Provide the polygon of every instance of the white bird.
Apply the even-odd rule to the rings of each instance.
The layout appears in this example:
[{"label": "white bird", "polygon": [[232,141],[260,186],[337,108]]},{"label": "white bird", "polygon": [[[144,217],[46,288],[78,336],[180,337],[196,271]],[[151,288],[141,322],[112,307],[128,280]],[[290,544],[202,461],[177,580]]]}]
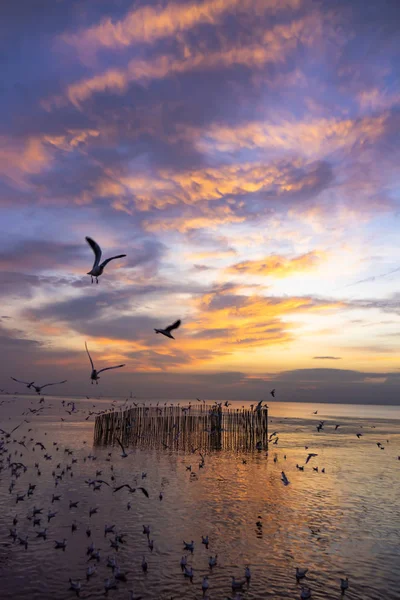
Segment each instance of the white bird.
[{"label": "white bird", "polygon": [[346,589],[348,589],[349,585],[348,579],[346,576],[346,579],[341,579],[341,583],[340,585],[342,593],[343,594],[344,594]]},{"label": "white bird", "polygon": [[145,572],[147,572],[148,566],[148,564],[145,558],[145,556],[143,556],[142,563],[142,570]]},{"label": "white bird", "polygon": [[76,593],[78,597],[81,587],[80,581],[78,580],[75,581],[70,578],[69,581],[70,585],[70,589],[74,590]]},{"label": "white bird", "polygon": [[209,557],[209,559],[208,563],[210,568],[214,567],[217,563],[217,553],[214,557],[212,556]]},{"label": "white bird", "polygon": [[119,566],[117,566],[115,570],[114,575],[115,579],[119,581],[127,581],[127,577],[125,572],[121,571]]},{"label": "white bird", "polygon": [[93,283],[93,278],[95,278],[98,284],[98,277],[102,274],[105,267],[110,261],[116,259],[126,257],[126,254],[117,255],[109,258],[105,260],[100,264],[102,253],[100,246],[91,238],[86,236],[85,238],[87,242],[94,252],[95,258],[93,266],[90,272],[86,274],[91,275],[91,283]]},{"label": "white bird", "polygon": [[244,585],[246,582],[246,580],[236,580],[234,576],[232,576],[232,589],[242,589]]},{"label": "white bird", "polygon": [[105,524],[104,533],[106,537],[107,533],[115,533],[115,525],[108,526],[106,525]]},{"label": "white bird", "polygon": [[95,573],[97,568],[94,564],[94,566],[88,566],[86,572],[86,576],[88,580],[92,575],[96,574]]},{"label": "white bird", "polygon": [[308,568],[300,568],[296,567],[296,579],[298,580],[305,577],[308,571]]},{"label": "white bird", "polygon": [[47,537],[47,528],[44,529],[37,532],[37,537],[39,538],[43,538],[45,541]]},{"label": "white bird", "polygon": [[188,543],[184,541],[183,540],[184,548],[187,550],[193,551],[194,549],[194,542],[193,540],[189,543]]},{"label": "white bird", "polygon": [[300,599],[303,600],[307,600],[311,598],[311,589],[307,587],[303,587],[301,588]]},{"label": "white bird", "polygon": [[120,368],[125,366],[125,364],[117,365],[118,366],[109,367],[98,370],[95,369],[94,366],[92,359],[88,350],[87,344],[85,341],[85,345],[88,356],[91,364],[92,370],[90,378],[91,378],[91,383],[93,384],[94,380],[98,385],[98,380],[100,379],[99,374],[100,373],[104,371],[109,370]]},{"label": "white bird", "polygon": [[184,569],[184,576],[187,577],[192,578],[193,576],[193,568],[191,567],[185,566]]},{"label": "white bird", "polygon": [[187,564],[187,556],[182,556],[180,563],[181,568],[184,568]]},{"label": "white bird", "polygon": [[106,591],[113,589],[117,589],[117,583],[115,579],[106,578],[104,582],[104,587]]},{"label": "white bird", "polygon": [[163,335],[172,339],[176,339],[171,335],[171,331],[178,328],[181,324],[181,320],[179,319],[164,329],[154,329],[154,330],[157,334],[159,333]]}]

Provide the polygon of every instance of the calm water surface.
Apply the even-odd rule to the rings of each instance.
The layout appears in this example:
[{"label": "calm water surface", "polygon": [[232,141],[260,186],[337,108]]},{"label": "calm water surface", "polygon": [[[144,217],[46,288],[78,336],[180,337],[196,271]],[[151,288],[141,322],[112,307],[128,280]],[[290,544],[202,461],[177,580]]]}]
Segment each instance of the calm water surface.
[{"label": "calm water surface", "polygon": [[[3,468],[0,472],[0,599],[64,600],[76,598],[69,586],[69,578],[81,579],[81,598],[104,598],[104,579],[113,575],[106,558],[114,556],[129,580],[107,594],[112,600],[129,599],[129,589],[145,599],[201,599],[203,575],[209,575],[209,600],[224,600],[235,595],[231,589],[230,576],[241,578],[248,563],[253,576],[243,592],[243,599],[299,599],[301,589],[295,578],[295,566],[309,568],[304,584],[311,588],[313,599],[341,599],[340,578],[349,576],[350,586],[344,598],[364,600],[392,600],[400,598],[400,407],[390,407],[270,402],[270,432],[278,431],[279,443],[264,451],[244,455],[223,451],[207,454],[204,469],[198,469],[199,454],[136,449],[123,460],[119,448],[93,448],[93,417],[86,421],[87,411],[108,407],[112,401],[74,399],[79,412],[68,416],[61,404],[61,398],[46,396],[43,413],[19,418],[22,412],[39,406],[37,396],[0,397],[0,427],[8,432],[25,418],[29,419],[4,442],[14,462],[22,461],[28,468],[19,478],[12,477],[7,462],[8,452],[0,456]],[[98,492],[84,482],[95,477],[103,479],[113,485],[126,483],[142,485],[149,491],[149,499],[139,492],[130,494],[126,488],[116,493],[104,483]],[[92,540],[101,552],[96,574],[86,582],[87,547]],[[104,536],[104,525],[116,525],[116,531],[126,533],[126,542],[116,551],[109,545],[113,535]],[[14,516],[18,515],[17,532],[22,537],[28,536],[28,549],[8,537]],[[192,582],[183,576],[179,558],[186,553],[195,573]],[[40,528],[27,519],[34,506],[44,509]],[[38,485],[32,496],[16,504],[16,494],[26,492],[30,483]],[[142,525],[150,525],[155,550],[150,551]],[[55,488],[53,473],[60,473],[68,465],[73,465]],[[66,551],[54,550],[54,540],[68,539]],[[183,551],[183,540],[196,542],[193,554]],[[300,472],[295,464],[304,465],[308,451],[318,453]],[[208,566],[208,556],[218,554],[218,565],[211,571]],[[36,531],[48,527],[48,539],[36,538]],[[315,429],[320,419],[325,420],[325,430],[319,433]],[[141,564],[144,554],[148,563],[148,573],[142,573]],[[285,487],[280,478],[283,469],[291,483]],[[208,550],[201,542],[201,536],[209,535],[210,544]],[[48,508],[58,513],[47,525]],[[78,508],[69,509],[69,501],[79,500]],[[61,501],[51,502],[53,492],[61,495]],[[98,507],[98,513],[89,518],[90,507]],[[10,494],[10,479],[17,481]],[[188,464],[197,475],[191,478]],[[71,531],[72,522],[78,526],[76,532]],[[34,443],[43,442],[45,451]],[[18,443],[25,438],[26,449]],[[89,524],[91,537],[84,532]],[[34,463],[39,462],[40,477]],[[45,452],[53,457],[45,461]],[[165,496],[159,501],[160,489]],[[64,448],[74,451],[69,456]]]}]

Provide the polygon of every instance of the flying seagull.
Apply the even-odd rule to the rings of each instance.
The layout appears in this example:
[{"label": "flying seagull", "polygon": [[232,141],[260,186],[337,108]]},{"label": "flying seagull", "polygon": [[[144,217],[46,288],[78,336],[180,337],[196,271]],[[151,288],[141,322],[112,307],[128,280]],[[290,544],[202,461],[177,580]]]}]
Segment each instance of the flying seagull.
[{"label": "flying seagull", "polygon": [[275,391],[277,390],[273,389],[270,391],[270,394],[273,396],[271,397],[275,397]]},{"label": "flying seagull", "polygon": [[124,484],[120,486],[115,488],[114,488],[113,492],[115,493],[125,487],[127,487],[131,493],[133,493],[137,490],[141,490],[146,497],[149,498],[149,495],[146,489],[142,487],[133,488],[128,484]]},{"label": "flying seagull", "polygon": [[318,454],[314,453],[309,453],[307,457],[305,465],[306,464],[310,461],[311,458],[318,456]]},{"label": "flying seagull", "polygon": [[67,382],[67,380],[62,380],[64,381],[51,383],[40,386],[33,385],[31,386],[35,389],[36,393],[40,395],[42,389],[49,386],[62,384]]},{"label": "flying seagull", "polygon": [[163,334],[163,335],[172,339],[176,339],[171,335],[171,331],[178,328],[181,324],[181,320],[179,319],[164,329],[154,329],[154,330],[158,335],[158,333]]},{"label": "flying seagull", "polygon": [[128,455],[125,450],[125,449],[123,445],[118,437],[116,437],[116,439],[118,443],[122,450],[121,458],[126,458]]},{"label": "flying seagull", "polygon": [[86,341],[85,340],[85,345],[88,356],[91,364],[92,370],[90,378],[91,378],[91,383],[93,384],[94,380],[98,385],[98,381],[100,377],[97,375],[102,372],[108,370],[120,368],[125,366],[125,364],[123,364],[111,367],[104,368],[100,370],[97,371],[94,367],[94,365],[88,349]]},{"label": "flying seagull", "polygon": [[92,249],[95,255],[95,260],[92,269],[87,274],[91,275],[91,283],[93,283],[93,278],[95,278],[98,284],[98,277],[102,274],[105,267],[110,261],[116,259],[126,257],[126,254],[117,255],[109,258],[105,260],[100,264],[102,253],[100,246],[91,238],[86,236],[85,238],[87,242]]}]

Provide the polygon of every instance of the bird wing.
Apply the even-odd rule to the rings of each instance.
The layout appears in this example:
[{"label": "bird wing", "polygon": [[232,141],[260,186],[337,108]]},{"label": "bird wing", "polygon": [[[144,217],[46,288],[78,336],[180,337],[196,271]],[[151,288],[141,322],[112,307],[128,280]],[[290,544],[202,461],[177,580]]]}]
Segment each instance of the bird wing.
[{"label": "bird wing", "polygon": [[63,380],[63,381],[51,383],[46,384],[42,386],[40,386],[40,389],[42,389],[49,386],[55,385],[62,384],[66,382],[67,382],[67,380]]},{"label": "bird wing", "polygon": [[120,254],[122,255],[117,255],[109,258],[105,260],[101,263],[100,267],[104,268],[109,262],[115,259],[117,259],[122,258],[128,256],[125,254]]},{"label": "bird wing", "polygon": [[176,329],[180,326],[181,322],[181,320],[179,319],[176,321],[171,325],[165,328],[165,331],[170,332],[175,329]]},{"label": "bird wing", "polygon": [[95,255],[95,260],[93,265],[93,269],[99,265],[101,258],[102,252],[100,246],[91,238],[86,236],[85,238],[87,242],[92,249]]},{"label": "bird wing", "polygon": [[123,453],[126,453],[125,449],[121,442],[119,438],[116,438],[117,441],[122,450]]},{"label": "bird wing", "polygon": [[119,365],[111,367],[104,368],[96,372],[98,373],[98,374],[104,371],[114,369],[120,368],[125,366],[125,364],[120,364],[122,365]]},{"label": "bird wing", "polygon": [[149,495],[146,489],[142,487],[138,487],[137,489],[142,491],[144,495],[148,498],[149,498]]},{"label": "bird wing", "polygon": [[10,434],[12,433],[22,425],[24,423],[20,423],[20,424],[16,426],[13,430],[11,430]]},{"label": "bird wing", "polygon": [[110,484],[104,480],[97,479],[96,481],[95,479],[96,483],[102,483],[107,485],[110,486]]},{"label": "bird wing", "polygon": [[88,350],[86,341],[85,340],[85,345],[88,356],[91,364],[92,370],[94,370],[94,365],[92,359]]},{"label": "bird wing", "polygon": [[17,382],[22,383],[26,385],[30,385],[31,382],[27,382],[20,380],[17,379],[13,377],[11,377],[11,379]]},{"label": "bird wing", "polygon": [[120,490],[125,487],[129,488],[130,490],[132,489],[128,484],[124,484],[122,485],[117,487],[113,489],[113,491],[114,493]]}]

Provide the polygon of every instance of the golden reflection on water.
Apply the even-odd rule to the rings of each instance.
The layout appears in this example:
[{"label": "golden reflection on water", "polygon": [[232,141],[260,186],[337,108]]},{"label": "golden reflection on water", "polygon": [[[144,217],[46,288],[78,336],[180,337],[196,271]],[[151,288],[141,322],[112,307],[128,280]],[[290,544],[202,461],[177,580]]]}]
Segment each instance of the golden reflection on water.
[{"label": "golden reflection on water", "polygon": [[[400,465],[400,422],[393,419],[399,410],[371,407],[270,403],[270,432],[278,430],[279,444],[269,446],[268,458],[265,451],[240,452],[222,451],[206,454],[204,469],[198,469],[199,454],[156,449],[136,449],[124,460],[118,447],[93,448],[93,423],[83,420],[87,414],[66,415],[58,398],[48,398],[53,407],[46,410],[46,416],[31,417],[15,438],[19,442],[23,435],[42,441],[53,460],[45,461],[38,446],[34,452],[11,442],[10,448],[29,470],[18,479],[13,493],[8,492],[10,476],[7,468],[2,470],[0,484],[0,563],[3,598],[44,600],[57,597],[62,600],[76,597],[68,588],[68,577],[82,578],[82,598],[98,598],[104,595],[103,580],[112,573],[106,566],[106,556],[116,554],[122,570],[128,571],[128,581],[109,593],[111,599],[129,598],[129,588],[145,599],[200,598],[202,577],[209,574],[211,600],[223,599],[231,595],[230,576],[243,577],[245,564],[250,564],[253,578],[244,593],[245,600],[299,598],[300,588],[294,576],[296,566],[309,568],[306,583],[312,590],[312,599],[340,599],[339,577],[349,576],[350,587],[345,597],[351,600],[391,600],[399,597],[400,577],[398,568],[400,507],[397,485]],[[64,450],[66,446],[74,451],[73,477],[64,477],[57,488],[62,498],[55,508],[58,513],[48,526],[49,534],[46,541],[37,538],[32,525],[25,517],[34,505],[43,507],[46,515],[55,489],[52,473],[57,463],[72,464]],[[138,492],[131,494],[125,489],[115,493],[106,484],[96,493],[84,481],[102,471],[101,477],[110,482],[112,464],[116,484],[135,481],[149,490],[150,500]],[[87,539],[85,533],[87,525],[91,526],[93,538],[102,555],[97,574],[87,583],[85,579]],[[14,417],[30,405],[30,398],[2,406],[1,425],[6,430],[20,421]],[[183,551],[182,540],[195,540],[194,554],[187,553],[195,574],[192,583],[183,577],[179,564]],[[115,554],[104,535],[105,522],[127,533],[127,542]],[[29,536],[28,550],[8,537],[15,513],[18,517],[18,533]],[[15,492],[26,491],[29,482],[38,484],[33,497],[15,505]],[[142,532],[142,524],[150,524],[155,549],[151,553]],[[66,552],[54,551],[54,539],[68,539]],[[308,452],[318,453],[300,472],[295,465],[304,465]],[[92,409],[91,401],[77,400],[79,410]],[[208,557],[216,554],[218,565],[210,573]],[[145,575],[140,566],[143,553],[150,565]],[[69,511],[70,499],[80,499],[79,509]],[[320,418],[325,420],[325,431],[318,433],[315,428]],[[201,535],[210,535],[209,549],[201,544]],[[91,506],[99,506],[99,513],[89,518],[88,512]],[[37,478],[33,463],[40,461],[42,475]],[[282,469],[291,483],[285,487],[281,480]],[[75,519],[79,529],[72,535],[70,527]],[[186,469],[190,464],[196,476],[192,477]],[[375,443],[380,441],[386,447],[382,452]],[[161,488],[165,494],[161,502],[158,497]],[[112,462],[107,462],[108,452],[112,452]],[[89,454],[96,455],[95,462],[87,458]],[[133,509],[127,510],[128,499]]]}]

